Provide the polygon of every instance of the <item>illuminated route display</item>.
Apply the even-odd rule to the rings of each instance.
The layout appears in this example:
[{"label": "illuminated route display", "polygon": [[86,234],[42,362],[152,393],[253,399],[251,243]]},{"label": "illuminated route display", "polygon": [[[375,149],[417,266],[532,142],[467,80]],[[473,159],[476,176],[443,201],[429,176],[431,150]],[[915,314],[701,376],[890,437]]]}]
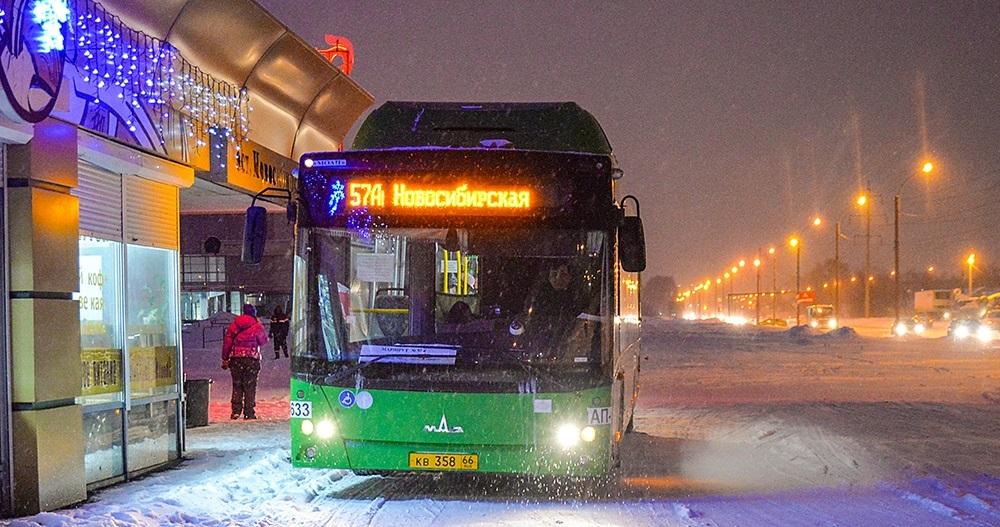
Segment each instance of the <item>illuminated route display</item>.
[{"label": "illuminated route display", "polygon": [[431,186],[401,182],[386,183],[369,181],[348,183],[347,205],[353,208],[365,207],[375,212],[391,209],[432,209],[455,210],[490,209],[519,209],[526,210],[531,208],[531,190],[523,187],[500,188],[481,186],[475,184],[463,183],[452,186]]},{"label": "illuminated route display", "polygon": [[610,165],[607,157],[572,154],[489,152],[413,152],[380,151],[376,152],[347,152],[335,159],[304,159],[300,169],[300,193],[307,206],[311,223],[335,225],[360,212],[387,220],[409,218],[408,223],[427,217],[514,218],[563,217],[592,215],[613,204],[610,198]]}]

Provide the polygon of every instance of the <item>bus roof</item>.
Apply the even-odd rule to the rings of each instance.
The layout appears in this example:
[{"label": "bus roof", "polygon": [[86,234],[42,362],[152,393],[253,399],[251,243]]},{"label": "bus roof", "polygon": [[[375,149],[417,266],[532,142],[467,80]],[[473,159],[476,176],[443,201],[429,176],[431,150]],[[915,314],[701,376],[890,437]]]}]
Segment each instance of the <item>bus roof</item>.
[{"label": "bus roof", "polygon": [[367,116],[357,133],[352,149],[359,150],[424,148],[508,148],[512,149],[611,155],[612,149],[602,128],[591,114],[573,102],[551,103],[461,103],[439,102],[386,102]]}]

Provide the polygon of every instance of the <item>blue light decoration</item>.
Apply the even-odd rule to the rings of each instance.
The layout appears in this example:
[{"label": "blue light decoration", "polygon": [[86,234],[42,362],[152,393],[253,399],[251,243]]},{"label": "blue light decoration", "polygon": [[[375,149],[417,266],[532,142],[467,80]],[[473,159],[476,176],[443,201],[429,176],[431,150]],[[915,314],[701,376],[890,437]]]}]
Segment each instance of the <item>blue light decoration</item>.
[{"label": "blue light decoration", "polygon": [[373,218],[366,207],[352,210],[347,219],[346,224],[347,229],[357,234],[360,239],[366,242],[370,242],[372,238],[372,232]]},{"label": "blue light decoration", "polygon": [[[253,109],[246,89],[214,78],[189,62],[168,43],[128,27],[117,17],[92,0],[73,0],[71,12],[74,22],[71,28],[72,45],[67,47],[68,59],[77,66],[81,80],[95,88],[95,104],[103,97],[115,97],[138,112],[145,113],[156,121],[161,145],[167,129],[181,129],[196,148],[206,146],[205,135],[222,135],[234,138],[237,151],[249,134],[249,114]],[[132,117],[126,117],[125,124],[133,134],[137,129]],[[36,0],[40,3],[66,0]]]},{"label": "blue light decoration", "polygon": [[338,213],[340,205],[346,197],[344,190],[345,188],[344,184],[339,180],[333,180],[331,184],[330,192],[327,205],[328,205],[328,210],[330,217],[334,216]]},{"label": "blue light decoration", "polygon": [[36,0],[31,8],[32,21],[39,25],[42,30],[36,37],[39,52],[45,53],[64,50],[63,26],[69,19],[71,13],[66,0]]}]

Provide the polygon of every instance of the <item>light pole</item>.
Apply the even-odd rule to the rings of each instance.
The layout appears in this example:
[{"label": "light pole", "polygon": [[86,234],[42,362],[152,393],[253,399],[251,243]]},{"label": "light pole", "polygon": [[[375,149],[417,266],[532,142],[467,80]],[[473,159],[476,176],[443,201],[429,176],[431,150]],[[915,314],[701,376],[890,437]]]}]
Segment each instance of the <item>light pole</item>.
[{"label": "light pole", "polygon": [[726,308],[727,306],[726,314],[727,318],[731,316],[731,305],[730,296],[732,288],[732,276],[730,272],[724,272],[724,278],[728,281],[729,287],[729,292],[727,292],[725,286],[723,292],[726,296]]},{"label": "light pole", "polygon": [[756,312],[756,323],[759,327],[760,321],[760,271],[761,261],[759,257],[754,259],[753,264],[755,268],[756,280],[755,308]]},{"label": "light pole", "polygon": [[772,288],[771,292],[772,302],[772,308],[771,317],[772,321],[776,319],[776,311],[777,293],[776,280],[777,268],[775,255],[776,249],[772,246],[768,251],[770,256],[772,271]]},{"label": "light pole", "polygon": [[871,207],[869,203],[870,189],[866,188],[864,192],[858,196],[856,202],[858,206],[863,208],[865,212],[865,222],[866,226],[865,233],[866,240],[864,282],[864,318],[870,317],[870,282],[869,277],[871,276],[870,263],[871,229]]},{"label": "light pole", "polygon": [[[894,197],[894,270],[893,274],[894,280],[894,326],[899,323],[900,319],[901,304],[900,291],[900,250],[899,229],[900,207],[900,193],[907,182],[911,180],[918,172],[913,172],[900,184]],[[934,165],[930,162],[925,162],[922,166],[919,172],[925,174],[929,174],[933,171]]]},{"label": "light pole", "polygon": [[800,256],[801,244],[799,239],[795,237],[792,237],[789,242],[790,246],[795,249],[796,255],[796,300],[795,298],[796,306],[796,326],[800,325],[801,310],[798,296],[800,292]]},{"label": "light pole", "polygon": [[718,318],[720,314],[721,310],[720,305],[719,288],[722,281],[722,278],[717,278],[715,282],[715,300],[714,304],[715,314],[716,318]]},{"label": "light pole", "polygon": [[975,253],[970,253],[965,262],[968,264],[968,296],[972,297],[973,285],[973,270],[975,262]]},{"label": "light pole", "polygon": [[840,321],[839,304],[840,280],[840,249],[841,225],[839,221],[835,225],[835,244],[834,295],[834,317]]}]

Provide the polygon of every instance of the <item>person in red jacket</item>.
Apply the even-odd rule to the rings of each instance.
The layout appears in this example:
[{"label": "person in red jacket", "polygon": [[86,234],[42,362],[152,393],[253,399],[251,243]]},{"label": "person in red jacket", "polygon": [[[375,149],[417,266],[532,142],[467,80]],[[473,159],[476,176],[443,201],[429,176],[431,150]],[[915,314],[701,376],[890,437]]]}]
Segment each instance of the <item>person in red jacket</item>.
[{"label": "person in red jacket", "polygon": [[235,319],[225,332],[222,353],[222,369],[229,369],[232,377],[231,419],[238,419],[242,413],[244,419],[256,419],[255,408],[256,389],[261,360],[260,347],[268,342],[267,333],[256,317],[256,307],[246,303],[242,308],[242,314]]}]

